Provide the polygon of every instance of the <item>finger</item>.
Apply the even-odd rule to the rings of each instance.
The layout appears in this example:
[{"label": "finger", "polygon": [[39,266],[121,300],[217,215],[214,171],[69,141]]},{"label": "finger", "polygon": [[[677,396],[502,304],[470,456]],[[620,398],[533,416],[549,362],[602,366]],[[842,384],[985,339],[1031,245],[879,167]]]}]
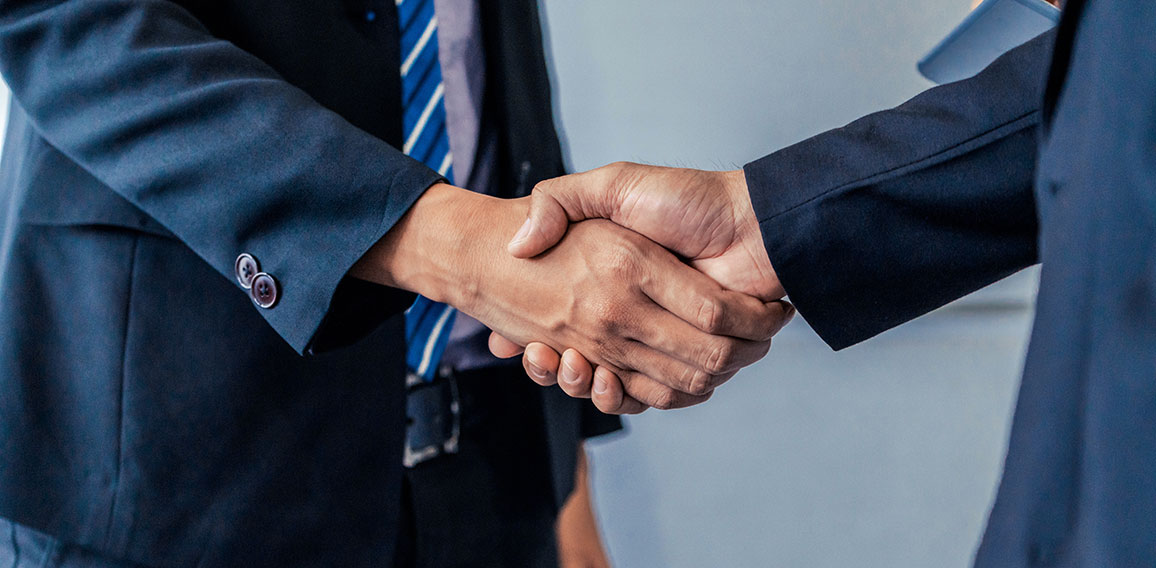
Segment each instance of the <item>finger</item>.
[{"label": "finger", "polygon": [[688,394],[699,395],[706,394],[726,381],[740,369],[764,357],[769,349],[770,341],[751,341],[712,335],[699,330],[653,303],[640,308],[641,315],[625,333],[630,340],[617,346],[617,352],[601,354],[608,362],[619,367],[638,371],[665,385]]},{"label": "finger", "polygon": [[523,352],[523,347],[516,343],[495,332],[491,332],[488,342],[489,348],[492,354],[499,359],[507,359],[517,356]]},{"label": "finger", "polygon": [[[531,196],[530,207],[527,218],[508,245],[508,252],[516,258],[530,258],[542,253],[559,242],[563,237],[568,228],[570,220],[564,207],[552,194],[541,190],[536,187]],[[567,194],[562,192],[563,197]]]},{"label": "finger", "polygon": [[684,264],[671,254],[651,254],[645,264],[648,270],[641,282],[642,291],[659,305],[700,330],[715,335],[728,336],[757,341],[769,340],[783,324],[781,306],[772,307],[751,296],[724,289],[712,279]]},{"label": "finger", "polygon": [[[683,373],[677,382],[667,383],[685,392],[700,394],[721,384],[717,379],[711,381],[707,388],[692,389],[693,385],[700,383],[709,377],[727,376],[765,357],[769,350],[770,340],[754,341],[711,335],[696,329],[668,313],[660,313],[651,317],[646,325],[641,326],[631,334],[634,340],[659,354],[678,361],[690,369],[680,368],[678,364],[667,361],[655,360],[649,368],[631,367],[657,378],[673,377],[675,373]],[[668,318],[675,321],[662,321]]]},{"label": "finger", "polygon": [[[639,341],[630,339],[616,348],[616,352],[612,354],[604,354],[605,361],[615,368],[635,371],[664,386],[691,395],[704,395],[731,378],[738,370],[713,373],[708,372],[699,365],[683,360],[679,357],[658,350],[651,346]],[[712,338],[725,342],[738,340],[729,340],[722,338]],[[687,325],[680,320],[678,324]]]},{"label": "finger", "polygon": [[527,219],[508,245],[508,253],[519,258],[529,258],[540,254],[556,244],[562,239],[570,223],[592,218],[612,218],[623,196],[613,188],[618,172],[627,164],[615,164],[586,172],[564,176],[540,182],[533,190]]},{"label": "finger", "polygon": [[560,357],[558,353],[548,346],[542,343],[532,342],[526,346],[525,353],[523,357],[523,365],[528,375],[533,381],[542,386],[551,386],[557,384],[557,374],[560,363]]},{"label": "finger", "polygon": [[708,400],[713,392],[709,392],[704,395],[694,395],[676,390],[641,373],[615,369],[615,373],[621,381],[623,390],[629,396],[645,406],[663,410],[682,408],[696,405]]},{"label": "finger", "polygon": [[[611,365],[598,365],[604,372],[611,372],[621,384],[622,397],[604,401],[604,405],[598,407],[605,412],[619,414],[626,410],[641,411],[633,402],[625,402],[631,399],[645,407],[664,409],[681,408],[701,403],[709,399],[713,388],[702,394],[692,394],[671,386],[665,382],[641,372]],[[586,376],[585,371],[590,368],[590,363],[576,351],[570,348],[563,356],[563,365],[559,383],[571,397],[592,398],[593,376]],[[627,341],[622,348],[625,359],[643,368],[659,368],[665,363],[680,369],[688,369],[686,365],[635,341]],[[572,365],[581,378],[567,386],[567,365]],[[719,378],[723,381],[730,378],[731,374]],[[686,371],[677,371],[672,373],[676,375]],[[665,381],[673,382],[668,376]],[[607,383],[613,388],[613,381]],[[613,389],[609,394],[614,395]]]},{"label": "finger", "polygon": [[559,372],[559,385],[566,394],[575,398],[590,398],[593,380],[593,370],[591,364],[577,351],[573,349],[568,349],[562,354]]},{"label": "finger", "polygon": [[617,375],[607,367],[600,366],[595,369],[594,376],[594,385],[592,395],[592,401],[599,410],[607,414],[638,414],[645,411],[648,407],[625,393],[621,382]]},{"label": "finger", "polygon": [[766,304],[768,309],[772,312],[772,316],[777,320],[777,326],[774,330],[775,335],[792,320],[797,311],[792,304],[785,300],[776,300]]}]

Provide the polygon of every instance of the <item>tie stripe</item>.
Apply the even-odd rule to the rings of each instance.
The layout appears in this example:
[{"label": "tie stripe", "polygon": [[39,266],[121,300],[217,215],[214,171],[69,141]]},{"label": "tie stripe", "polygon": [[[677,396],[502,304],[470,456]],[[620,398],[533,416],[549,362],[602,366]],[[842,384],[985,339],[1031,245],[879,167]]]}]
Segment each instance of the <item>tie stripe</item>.
[{"label": "tie stripe", "polygon": [[[402,64],[401,71],[403,78],[409,74],[410,70],[417,59],[421,54],[426,52],[426,47],[430,45],[430,41],[437,29],[437,19],[435,15],[429,21],[426,27],[417,41],[417,43]],[[430,48],[430,52],[435,51]]]},{"label": "tie stripe", "polygon": [[445,155],[445,156],[440,164],[437,169],[438,175],[446,176],[449,171],[452,164],[452,154],[448,152]]},{"label": "tie stripe", "polygon": [[413,68],[409,77],[403,83],[403,108],[409,109],[416,98],[424,93],[426,98],[435,89],[437,84],[443,82],[439,67],[433,57],[419,62],[420,67]]},{"label": "tie stripe", "polygon": [[415,124],[410,127],[409,134],[404,144],[403,152],[412,156],[412,150],[423,132],[429,121],[436,111],[441,111],[437,114],[444,115],[444,106],[441,105],[444,95],[444,84],[439,83],[421,113]]},{"label": "tie stripe", "polygon": [[426,130],[426,135],[419,139],[419,143],[415,146],[411,157],[419,160],[426,164],[431,168],[435,169],[440,166],[443,156],[442,154],[449,151],[448,143],[444,124],[430,124]]},{"label": "tie stripe", "polygon": [[[444,97],[445,90],[438,58],[437,20],[432,0],[396,0],[401,32],[401,63],[399,71],[402,76],[404,153],[437,170],[440,175],[453,182],[453,159],[448,137]],[[407,366],[410,372],[427,381],[432,380],[444,351],[456,312],[454,308],[420,296],[406,314]]]},{"label": "tie stripe", "polygon": [[402,30],[407,29],[412,23],[415,16],[418,12],[428,4],[432,3],[433,0],[404,0],[400,2],[396,2],[398,10],[399,20]]},{"label": "tie stripe", "polygon": [[[443,332],[448,332],[447,325],[451,320],[455,310],[443,304],[438,305],[442,308],[429,335],[432,338],[437,338],[441,336]],[[416,369],[417,374],[421,375],[425,375],[430,372],[433,361],[434,350],[437,345],[437,341],[431,340],[426,343],[422,353],[422,358]]]},{"label": "tie stripe", "polygon": [[[430,167],[436,169],[440,167],[446,156],[451,154],[448,142],[448,138],[444,134],[438,137],[432,139],[433,144],[426,150],[422,151],[420,159]],[[444,131],[444,125],[440,130]]]}]

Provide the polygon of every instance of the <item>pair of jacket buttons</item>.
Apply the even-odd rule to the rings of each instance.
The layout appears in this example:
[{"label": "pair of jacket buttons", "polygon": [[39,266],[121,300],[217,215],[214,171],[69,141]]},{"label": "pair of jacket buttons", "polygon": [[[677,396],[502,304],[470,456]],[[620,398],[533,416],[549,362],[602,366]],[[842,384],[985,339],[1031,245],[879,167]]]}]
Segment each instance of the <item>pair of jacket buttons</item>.
[{"label": "pair of jacket buttons", "polygon": [[257,306],[267,309],[272,307],[277,303],[280,294],[277,282],[271,275],[260,271],[260,267],[255,257],[247,253],[243,253],[236,258],[235,265],[235,275],[239,283],[243,288],[247,289],[252,300]]}]

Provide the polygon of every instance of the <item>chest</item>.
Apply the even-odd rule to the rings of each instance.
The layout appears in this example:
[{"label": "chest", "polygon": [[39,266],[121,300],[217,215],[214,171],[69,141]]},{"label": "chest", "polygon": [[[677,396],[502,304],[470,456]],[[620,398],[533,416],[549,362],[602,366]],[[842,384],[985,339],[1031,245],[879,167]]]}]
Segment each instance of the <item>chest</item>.
[{"label": "chest", "polygon": [[1050,226],[1064,226],[1069,230],[1090,230],[1095,220],[1115,231],[1153,231],[1156,227],[1156,37],[1150,28],[1137,22],[1156,22],[1156,4],[1140,0],[1093,0],[1080,3],[1078,24],[1069,37],[1062,37],[1056,51],[1059,64],[1054,68],[1047,106],[1051,112],[1043,134],[1037,186],[1037,200],[1046,238]]}]

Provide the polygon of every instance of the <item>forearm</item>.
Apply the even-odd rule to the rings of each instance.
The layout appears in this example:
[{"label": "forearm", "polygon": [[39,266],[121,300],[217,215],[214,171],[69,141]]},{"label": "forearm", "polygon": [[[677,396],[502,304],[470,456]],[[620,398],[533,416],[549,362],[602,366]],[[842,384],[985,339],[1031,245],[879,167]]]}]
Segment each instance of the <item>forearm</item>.
[{"label": "forearm", "polygon": [[556,530],[560,565],[564,568],[587,568],[606,567],[610,565],[599,531],[590,484],[588,462],[584,446],[579,444],[574,489],[559,513]]},{"label": "forearm", "polygon": [[1047,34],[1012,52],[973,79],[931,90],[895,109],[876,114],[788,148],[746,166],[746,173],[770,260],[787,293],[811,326],[833,347],[842,348],[910,320],[1036,261],[1036,221],[1033,188],[1040,100],[1052,36]]},{"label": "forearm", "polygon": [[339,283],[356,260],[391,227],[418,196],[438,178],[437,174],[327,109],[257,57],[212,35],[198,19],[178,4],[161,0],[5,1],[0,1],[0,67],[15,99],[44,139],[108,188],[161,224],[225,277],[234,281],[234,262],[242,252],[252,255],[281,285],[276,304],[259,312],[299,352],[307,351],[330,306]]}]

